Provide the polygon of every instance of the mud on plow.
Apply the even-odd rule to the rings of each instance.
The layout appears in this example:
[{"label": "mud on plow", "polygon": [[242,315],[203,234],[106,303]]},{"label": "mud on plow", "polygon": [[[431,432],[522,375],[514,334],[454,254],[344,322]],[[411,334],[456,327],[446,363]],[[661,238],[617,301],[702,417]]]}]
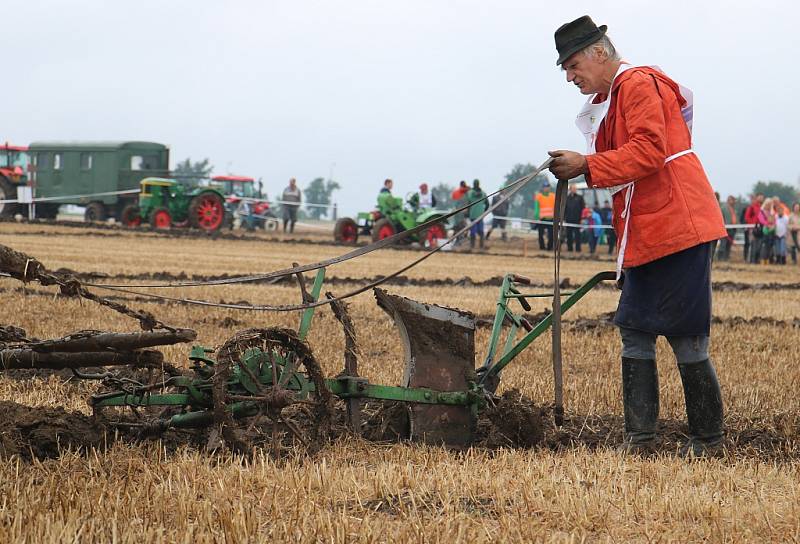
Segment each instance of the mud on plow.
[{"label": "mud on plow", "polygon": [[[148,332],[126,334],[86,331],[57,340],[40,341],[20,338],[0,344],[0,357],[5,368],[69,368],[77,379],[100,380],[104,386],[88,400],[99,423],[153,437],[172,429],[207,429],[205,441],[212,448],[224,446],[243,452],[255,446],[272,447],[276,453],[294,445],[312,451],[320,445],[334,421],[343,422],[357,435],[365,426],[365,406],[392,406],[396,436],[429,444],[463,447],[474,443],[479,414],[498,403],[497,389],[503,369],[552,325],[552,312],[537,323],[530,323],[522,313],[530,309],[529,298],[552,298],[552,293],[526,293],[530,280],[517,274],[504,275],[485,358],[476,369],[475,316],[469,312],[416,301],[374,287],[376,303],[392,318],[403,344],[405,369],[400,386],[375,384],[358,374],[356,334],[345,304],[328,293],[328,300],[345,333],[344,369],[335,377],[325,377],[306,340],[322,290],[326,268],[319,268],[309,291],[300,272],[296,276],[306,309],[302,312],[298,329],[272,328],[242,330],[216,349],[197,344],[190,349],[188,370],[168,365],[154,346],[194,341],[194,330],[169,328],[144,312],[137,312],[89,293],[76,279],[48,273],[41,263],[7,248],[0,248],[0,266],[5,274],[20,280],[60,285],[63,294],[85,296],[140,320],[143,328],[159,328]],[[562,294],[561,312],[566,311],[602,281],[614,280],[614,272],[599,273],[573,292]],[[149,379],[106,371],[89,373],[82,368],[114,365],[150,368]]]}]

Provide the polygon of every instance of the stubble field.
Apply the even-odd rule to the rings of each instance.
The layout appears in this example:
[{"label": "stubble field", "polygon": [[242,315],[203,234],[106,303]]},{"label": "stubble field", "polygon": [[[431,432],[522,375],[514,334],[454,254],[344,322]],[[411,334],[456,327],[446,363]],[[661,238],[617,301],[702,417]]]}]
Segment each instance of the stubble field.
[{"label": "stubble field", "polygon": [[[711,351],[722,385],[726,410],[727,452],[723,458],[688,462],[674,454],[685,435],[682,391],[675,362],[665,342],[659,340],[662,436],[660,454],[646,458],[616,454],[622,431],[618,332],[606,321],[619,295],[613,288],[596,289],[565,315],[564,339],[566,425],[559,430],[548,422],[543,443],[532,449],[500,447],[456,451],[411,444],[378,443],[342,435],[312,457],[299,455],[275,462],[266,449],[246,458],[207,452],[192,445],[175,448],[156,441],[97,440],[100,447],[42,455],[19,451],[0,459],[0,542],[115,541],[119,542],[394,541],[432,542],[529,541],[800,541],[800,371],[797,367],[800,335],[800,268],[746,265],[735,262],[716,265]],[[140,232],[0,223],[0,243],[36,257],[50,269],[67,268],[101,283],[259,273],[336,256],[347,250],[312,236],[305,244],[266,236],[216,240]],[[494,313],[497,291],[494,280],[508,271],[528,275],[545,290],[552,288],[552,262],[547,255],[496,242],[487,254],[441,253],[385,287],[390,291],[422,301],[466,309],[487,320]],[[0,278],[3,325],[16,325],[37,338],[52,338],[83,329],[135,331],[137,322],[89,302],[55,296],[56,290]],[[298,313],[248,312],[138,300],[128,295],[124,303],[149,311],[168,324],[196,329],[202,345],[219,346],[237,331],[249,327],[298,326]],[[369,292],[350,300],[359,346],[359,370],[374,383],[398,384],[402,374],[402,349],[397,331]],[[90,414],[86,399],[95,385],[50,377],[0,376],[0,430],[16,403],[38,409],[60,408]],[[549,338],[546,334],[521,354],[504,373],[500,391],[516,389],[536,402],[549,422],[553,392]],[[388,249],[328,269],[328,290],[341,294],[393,270],[420,255],[418,251]],[[300,301],[295,284],[180,288],[174,295],[218,301],[281,304]],[[326,306],[315,315],[308,342],[329,377],[343,367],[344,340],[341,327]],[[566,259],[561,274],[575,285],[614,265],[605,255],[600,259]],[[188,346],[164,347],[166,360],[185,367]],[[476,361],[481,362],[490,330],[482,325],[476,333]],[[550,304],[539,298],[532,313],[544,311]]]}]

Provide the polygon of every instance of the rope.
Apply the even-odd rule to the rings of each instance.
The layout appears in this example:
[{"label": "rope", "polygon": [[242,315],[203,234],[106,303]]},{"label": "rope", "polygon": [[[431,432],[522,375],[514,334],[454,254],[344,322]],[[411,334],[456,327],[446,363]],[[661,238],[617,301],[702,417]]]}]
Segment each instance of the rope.
[{"label": "rope", "polygon": [[[386,276],[335,298],[318,300],[314,302],[286,305],[263,305],[220,303],[203,300],[168,296],[134,290],[128,287],[152,287],[149,285],[132,285],[125,286],[102,284],[86,284],[96,288],[119,292],[156,299],[181,303],[221,308],[257,311],[294,311],[318,307],[356,296],[398,276],[439,252],[443,247],[464,234],[474,225],[481,221],[497,207],[513,196],[550,164],[552,159],[548,159],[532,173],[484,198],[488,201],[489,197],[502,191],[509,191],[497,202],[491,205],[478,217],[448,239],[445,243],[434,248],[408,264]],[[153,287],[174,287],[227,284],[276,278],[320,268],[347,260],[374,251],[403,238],[398,235],[409,235],[463,211],[475,203],[468,204],[433,221],[427,222],[414,228],[348,253],[343,256],[316,263],[291,268],[266,274],[200,282],[189,282],[153,285]]]}]

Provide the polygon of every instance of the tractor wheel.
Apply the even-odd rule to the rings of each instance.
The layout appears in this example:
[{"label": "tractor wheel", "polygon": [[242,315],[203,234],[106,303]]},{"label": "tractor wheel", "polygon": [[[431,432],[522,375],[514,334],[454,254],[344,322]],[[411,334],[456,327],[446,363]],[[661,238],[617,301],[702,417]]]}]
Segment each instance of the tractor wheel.
[{"label": "tractor wheel", "polygon": [[159,230],[167,230],[171,228],[172,224],[172,218],[167,208],[163,207],[157,207],[150,213],[149,221],[151,228]]},{"label": "tractor wheel", "polygon": [[347,244],[353,244],[357,242],[358,234],[358,227],[356,223],[352,218],[345,217],[337,220],[334,229],[334,238],[336,242]]},{"label": "tractor wheel", "polygon": [[[16,186],[11,183],[5,176],[0,175],[0,200],[9,200],[17,198]],[[13,217],[16,213],[20,213],[22,209],[22,206],[16,203],[0,203],[0,217]]]},{"label": "tractor wheel", "polygon": [[440,240],[447,240],[447,233],[443,223],[436,223],[420,233],[420,242],[426,247],[434,248],[438,246]]},{"label": "tractor wheel", "polygon": [[374,243],[394,235],[396,231],[391,221],[386,218],[381,218],[373,224],[372,231],[372,239]]},{"label": "tractor wheel", "polygon": [[122,210],[120,216],[120,220],[124,226],[129,227],[137,227],[141,225],[142,221],[139,208],[136,204],[127,204]]},{"label": "tractor wheel", "polygon": [[192,227],[202,229],[206,231],[216,231],[222,226],[225,215],[224,201],[217,193],[211,192],[204,192],[192,198],[189,207],[189,222]]},{"label": "tractor wheel", "polygon": [[104,204],[100,202],[91,202],[86,206],[84,216],[84,222],[100,222],[105,220],[107,216],[106,208]]}]

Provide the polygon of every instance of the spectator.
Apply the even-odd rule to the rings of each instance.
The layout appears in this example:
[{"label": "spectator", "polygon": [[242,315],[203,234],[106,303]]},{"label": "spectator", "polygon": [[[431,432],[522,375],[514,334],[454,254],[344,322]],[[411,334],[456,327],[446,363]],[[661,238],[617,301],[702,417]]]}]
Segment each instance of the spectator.
[{"label": "spectator", "polygon": [[746,208],[744,216],[744,223],[755,226],[751,229],[747,229],[746,233],[750,233],[750,239],[748,259],[750,263],[758,263],[760,258],[763,235],[763,231],[759,225],[759,221],[761,206],[764,200],[763,192],[758,194],[751,196],[751,204]]},{"label": "spectator", "polygon": [[[507,240],[506,227],[506,221],[505,217],[507,216],[509,207],[509,200],[507,199],[493,209],[493,218],[491,227],[486,235],[486,240],[489,240],[492,233],[495,228],[499,228],[501,231],[501,240],[505,242]],[[493,196],[492,203],[493,206],[499,202],[505,195],[502,191]]]},{"label": "spectator", "polygon": [[[473,180],[473,188],[467,194],[467,200],[471,205],[469,209],[469,217],[470,221],[475,221],[481,216],[488,206],[486,194],[481,190],[479,179]],[[470,248],[475,248],[475,237],[479,236],[479,245],[480,249],[484,249],[484,229],[483,220],[481,219],[474,224],[470,229]]]},{"label": "spectator", "polygon": [[[551,187],[549,181],[545,180],[542,185],[541,191],[535,195],[534,220],[543,221],[537,225],[540,251],[546,249],[549,251],[553,249],[553,223],[555,203],[555,193],[550,191]],[[547,241],[545,246],[545,233],[547,236]]]},{"label": "spectator", "polygon": [[416,211],[436,208],[437,204],[435,196],[429,190],[427,183],[422,183],[419,187],[419,191],[412,196],[409,202]]},{"label": "spectator", "polygon": [[758,222],[754,230],[760,229],[762,233],[761,242],[761,255],[760,253],[761,264],[767,264],[773,261],[774,253],[775,229],[775,215],[773,209],[773,203],[772,199],[768,198],[763,201],[759,215]]},{"label": "spectator", "polygon": [[798,238],[800,230],[800,202],[795,202],[792,207],[792,211],[789,217],[789,230],[791,238],[791,252],[793,265],[798,263],[797,255],[800,244]]},{"label": "spectator", "polygon": [[380,193],[387,193],[391,194],[391,193],[393,186],[393,180],[388,178],[384,181],[383,187],[380,189]]},{"label": "spectator", "polygon": [[[458,208],[463,206],[467,203],[466,198],[469,188],[465,180],[461,180],[458,187],[451,192],[451,198],[454,203],[454,207]],[[454,229],[457,233],[466,226],[466,212],[456,214],[453,218]],[[462,241],[462,237],[458,237],[454,242],[454,245],[459,245]]]},{"label": "spectator", "polygon": [[295,224],[297,219],[297,212],[302,200],[302,194],[300,190],[297,186],[295,178],[291,178],[288,185],[284,190],[281,198],[282,202],[281,204],[283,215],[283,232],[287,232],[287,223],[289,226],[289,232],[293,233]]},{"label": "spectator", "polygon": [[[577,188],[576,184],[570,184],[567,199],[566,197],[564,219],[566,223],[580,224],[582,219],[582,214],[586,206],[583,196],[577,193]],[[581,253],[581,227],[576,227],[566,226],[566,240],[568,253],[573,251],[573,243],[577,253]]]},{"label": "spectator", "polygon": [[[717,254],[718,244],[719,240],[712,240],[711,243],[711,258],[712,263]],[[717,204],[722,212],[723,205],[720,200],[720,193],[715,191],[714,194]]]},{"label": "spectator", "polygon": [[[736,198],[729,194],[725,204],[721,206],[724,223],[727,225],[736,223],[738,216],[736,212]],[[728,261],[730,258],[730,254],[736,232],[736,229],[727,229],[727,237],[721,240],[721,244],[718,251],[717,258],[721,261]]]},{"label": "spectator", "polygon": [[589,208],[583,208],[581,215],[581,223],[586,225],[587,239],[591,255],[595,255],[597,243],[602,233],[602,219],[599,213]]},{"label": "spectator", "polygon": [[[603,225],[612,225],[613,215],[613,210],[608,200],[606,200],[600,210],[600,214]],[[607,237],[608,249],[608,254],[612,254],[616,245],[616,234],[614,229],[604,229]]]},{"label": "spectator", "polygon": [[772,196],[773,206],[773,210],[776,216],[779,210],[783,210],[783,215],[787,216],[790,214],[790,210],[788,206],[782,202],[778,196]]},{"label": "spectator", "polygon": [[787,249],[786,242],[786,237],[788,229],[789,216],[784,211],[785,205],[783,206],[777,206],[775,214],[775,259],[776,264],[786,265],[786,260]]}]

